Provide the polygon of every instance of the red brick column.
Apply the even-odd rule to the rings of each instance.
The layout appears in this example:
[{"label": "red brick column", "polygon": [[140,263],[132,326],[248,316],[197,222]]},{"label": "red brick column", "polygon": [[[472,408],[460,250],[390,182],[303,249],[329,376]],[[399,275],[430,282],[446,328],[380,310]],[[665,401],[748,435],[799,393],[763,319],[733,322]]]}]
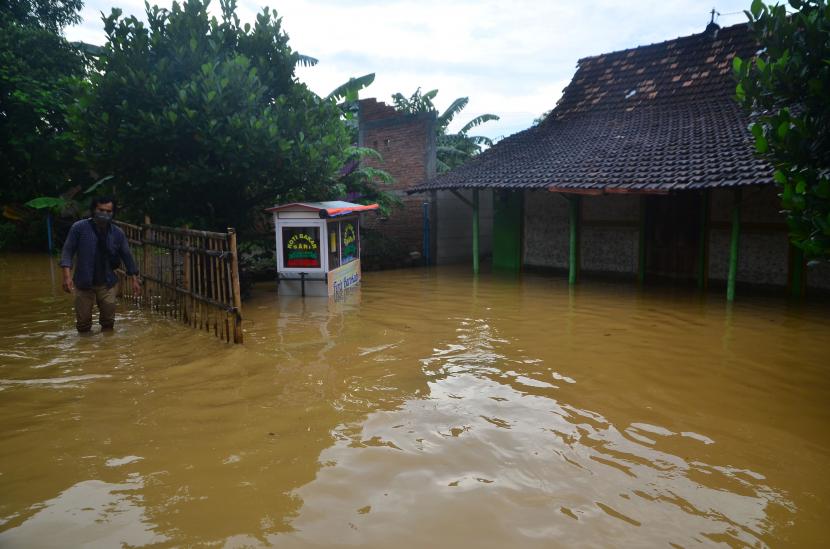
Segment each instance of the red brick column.
[{"label": "red brick column", "polygon": [[384,159],[380,162],[372,160],[367,164],[386,170],[395,180],[395,184],[385,188],[394,192],[403,203],[403,208],[395,209],[388,218],[364,216],[364,226],[382,231],[383,235],[399,243],[407,253],[417,252],[423,256],[423,202],[431,200],[428,193],[407,195],[405,190],[435,175],[436,154],[435,133],[436,113],[405,114],[397,112],[394,108],[374,99],[360,100],[359,119],[359,146],[374,148]]}]

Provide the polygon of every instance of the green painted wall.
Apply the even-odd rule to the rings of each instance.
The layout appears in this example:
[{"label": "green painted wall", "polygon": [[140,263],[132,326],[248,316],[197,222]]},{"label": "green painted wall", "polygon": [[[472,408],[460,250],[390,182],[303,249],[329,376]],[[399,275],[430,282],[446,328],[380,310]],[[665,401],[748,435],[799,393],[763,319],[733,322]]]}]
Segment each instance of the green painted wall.
[{"label": "green painted wall", "polygon": [[523,192],[494,190],[493,199],[493,270],[510,271],[518,272],[521,268],[522,255]]}]

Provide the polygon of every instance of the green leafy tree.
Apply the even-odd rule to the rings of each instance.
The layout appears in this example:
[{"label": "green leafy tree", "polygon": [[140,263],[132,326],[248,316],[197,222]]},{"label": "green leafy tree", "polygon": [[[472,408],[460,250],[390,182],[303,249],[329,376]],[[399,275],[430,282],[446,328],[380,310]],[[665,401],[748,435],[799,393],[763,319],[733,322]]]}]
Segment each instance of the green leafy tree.
[{"label": "green leafy tree", "polygon": [[81,53],[60,34],[63,25],[77,21],[81,1],[27,1],[11,0],[0,4],[0,178],[4,182],[0,187],[0,202],[4,204],[23,202],[37,195],[51,195],[60,193],[82,174],[82,166],[76,159],[78,151],[67,129],[67,111],[71,100],[72,82],[84,74],[85,60]]},{"label": "green leafy tree", "polygon": [[60,33],[65,26],[76,24],[82,20],[79,13],[83,5],[83,0],[4,0],[0,6],[0,11],[5,21],[12,20],[22,25],[44,29],[56,34]]},{"label": "green leafy tree", "polygon": [[[446,172],[462,164],[481,151],[483,146],[492,146],[492,141],[484,136],[471,135],[470,130],[486,122],[500,119],[496,114],[483,114],[469,121],[457,133],[448,133],[448,127],[452,121],[467,105],[469,101],[469,97],[461,97],[454,100],[450,106],[441,114],[437,116],[437,171]],[[437,96],[438,90],[432,90],[422,94],[419,87],[410,97],[406,97],[400,93],[396,93],[392,97],[395,107],[398,111],[407,113],[438,112],[432,100]]]},{"label": "green leafy tree", "polygon": [[774,179],[781,189],[782,204],[787,216],[791,241],[805,252],[806,257],[813,260],[830,260],[830,8],[826,0],[790,0],[789,4],[794,12],[788,13],[785,5],[768,6],[759,0],[755,0],[747,13],[750,27],[755,33],[762,47],[758,55],[750,60],[734,59],[734,69],[739,82],[736,89],[737,99],[754,114],[751,128],[757,151],[769,159],[775,168]]},{"label": "green leafy tree", "polygon": [[253,26],[239,24],[234,0],[222,0],[220,20],[208,15],[206,0],[192,0],[173,4],[170,10],[147,5],[148,26],[116,9],[103,20],[107,39],[88,81],[80,88],[71,119],[88,162],[99,174],[112,174],[113,191],[131,207],[133,218],[148,212],[155,222],[219,228],[230,225],[244,228],[261,208],[278,202],[339,197],[347,191],[339,173],[346,159],[348,136],[335,101],[319,98],[294,77],[297,64],[313,64],[313,60],[292,50],[275,11],[262,9]]}]

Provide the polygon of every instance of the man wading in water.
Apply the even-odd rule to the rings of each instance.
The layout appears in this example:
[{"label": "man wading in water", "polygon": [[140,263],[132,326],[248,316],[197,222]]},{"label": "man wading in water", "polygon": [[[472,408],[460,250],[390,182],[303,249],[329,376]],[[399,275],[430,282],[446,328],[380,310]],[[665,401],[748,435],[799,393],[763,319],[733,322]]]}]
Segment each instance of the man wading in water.
[{"label": "man wading in water", "polygon": [[[93,305],[97,303],[99,311],[99,322],[103,331],[112,330],[115,320],[117,276],[113,271],[123,261],[128,276],[131,276],[134,295],[139,295],[141,291],[137,268],[129,248],[125,233],[119,228],[111,223],[115,208],[115,200],[111,197],[97,197],[92,200],[90,208],[91,217],[78,221],[72,225],[63,248],[60,265],[63,269],[63,290],[68,293],[75,292],[76,327],[79,333],[86,333],[91,330]],[[70,271],[77,253],[77,261],[73,279]]]}]

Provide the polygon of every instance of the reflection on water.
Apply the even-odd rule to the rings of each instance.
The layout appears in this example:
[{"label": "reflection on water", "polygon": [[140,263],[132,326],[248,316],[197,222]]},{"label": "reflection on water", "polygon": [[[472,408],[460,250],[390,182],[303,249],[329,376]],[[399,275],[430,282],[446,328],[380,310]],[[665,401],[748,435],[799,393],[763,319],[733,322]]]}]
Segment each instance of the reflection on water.
[{"label": "reflection on water", "polygon": [[4,533],[3,540],[7,545],[50,547],[78,546],[92,544],[99,546],[144,545],[166,541],[165,537],[153,532],[144,515],[141,492],[143,485],[138,474],[131,474],[123,484],[111,484],[96,480],[82,481],[70,487],[53,499],[37,504],[35,513],[21,525]]},{"label": "reflection on water", "polygon": [[519,280],[483,276],[476,282],[462,270],[368,272],[362,289],[343,302],[276,297],[271,284],[262,285],[246,307],[246,345],[230,346],[176,324],[123,307],[114,334],[79,337],[74,333],[71,301],[54,286],[48,258],[29,256],[0,256],[0,546],[146,545],[307,546],[355,545],[386,546],[687,546],[722,542],[734,546],[812,546],[823,541],[830,504],[830,482],[823,473],[830,464],[830,380],[827,373],[829,311],[827,305],[795,306],[770,298],[747,300],[727,309],[721,297],[589,282],[572,291],[560,279],[526,276]]}]

